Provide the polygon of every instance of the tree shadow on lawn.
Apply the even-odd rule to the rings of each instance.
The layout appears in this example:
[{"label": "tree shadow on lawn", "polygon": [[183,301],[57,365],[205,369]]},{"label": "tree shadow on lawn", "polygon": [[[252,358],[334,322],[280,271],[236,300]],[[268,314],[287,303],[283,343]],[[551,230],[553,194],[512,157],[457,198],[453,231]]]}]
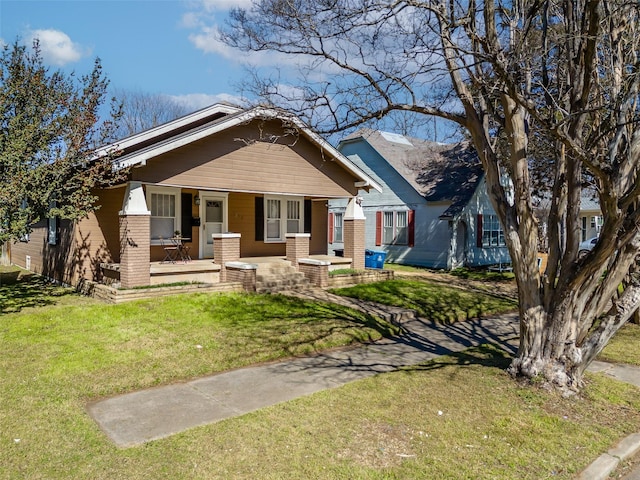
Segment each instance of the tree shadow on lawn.
[{"label": "tree shadow on lawn", "polygon": [[[279,349],[294,357],[315,354],[337,346],[347,346],[351,344],[367,344],[383,338],[389,338],[402,332],[400,327],[384,321],[375,315],[358,311],[348,307],[317,300],[304,299],[278,294],[269,294],[267,302],[253,301],[246,304],[246,311],[225,318],[234,328],[234,341],[242,345],[252,345],[259,350],[261,345],[270,345],[271,349]],[[277,305],[274,309],[274,300]]]},{"label": "tree shadow on lawn", "polygon": [[[342,376],[343,372],[347,376],[360,378],[379,373],[410,369],[420,369],[431,370],[451,364],[450,356],[456,364],[462,365],[477,364],[505,368],[517,350],[518,331],[519,327],[516,314],[506,318],[496,319],[479,319],[466,322],[458,322],[452,325],[444,325],[422,319],[411,320],[404,323],[402,333],[361,348],[321,353],[300,367],[301,369],[326,370],[327,374]],[[484,352],[483,354],[471,353],[477,351]],[[485,352],[496,352],[488,356]],[[440,356],[448,359],[439,361]]]},{"label": "tree shadow on lawn", "polygon": [[391,280],[371,284],[332,290],[335,293],[360,300],[376,302],[414,310],[419,316],[446,324],[452,324],[461,320],[468,320],[474,318],[481,318],[495,311],[505,309],[505,304],[513,304],[513,310],[517,309],[517,303],[500,295],[493,295],[488,292],[476,292],[472,293],[458,288],[445,288],[444,284],[428,285],[420,282],[403,280],[402,281]]},{"label": "tree shadow on lawn", "polygon": [[497,345],[493,344],[484,344],[458,352],[452,352],[425,363],[402,368],[401,371],[431,371],[451,366],[465,367],[466,366],[479,366],[489,368],[494,368],[502,370],[506,370],[509,366],[513,358],[508,352]]},{"label": "tree shadow on lawn", "polygon": [[46,278],[33,274],[25,274],[21,272],[8,272],[2,274],[0,285],[0,314],[16,313],[25,308],[45,306],[55,304],[58,298],[73,293],[73,291],[50,282]]}]

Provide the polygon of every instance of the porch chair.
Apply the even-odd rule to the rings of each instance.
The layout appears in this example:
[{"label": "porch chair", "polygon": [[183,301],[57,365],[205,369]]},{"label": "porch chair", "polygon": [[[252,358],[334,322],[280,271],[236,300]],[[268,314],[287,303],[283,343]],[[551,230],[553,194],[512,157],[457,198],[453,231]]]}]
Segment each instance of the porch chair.
[{"label": "porch chair", "polygon": [[176,244],[172,243],[168,244],[163,237],[159,237],[160,241],[162,247],[165,252],[165,256],[161,263],[169,262],[170,263],[175,263],[177,258],[179,254],[179,248]]},{"label": "porch chair", "polygon": [[179,252],[181,260],[185,262],[186,263],[191,261],[192,260],[189,253],[190,249],[190,246],[183,243],[182,242],[179,246]]}]

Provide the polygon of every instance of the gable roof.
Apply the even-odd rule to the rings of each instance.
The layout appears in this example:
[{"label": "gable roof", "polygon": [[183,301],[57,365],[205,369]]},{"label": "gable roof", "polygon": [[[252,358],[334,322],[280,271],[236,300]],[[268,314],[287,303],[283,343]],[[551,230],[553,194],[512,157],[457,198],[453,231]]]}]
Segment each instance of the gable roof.
[{"label": "gable roof", "polygon": [[470,200],[482,178],[483,172],[480,161],[474,149],[468,143],[446,144],[417,139],[387,132],[362,129],[347,137],[341,142],[339,147],[349,142],[366,141],[400,175],[426,200],[432,202],[452,202],[441,217],[450,218],[459,213]]},{"label": "gable roof", "polygon": [[115,168],[122,168],[145,165],[147,161],[166,153],[217,133],[249,122],[255,119],[273,120],[277,119],[291,124],[316,147],[327,154],[358,179],[356,186],[365,190],[374,189],[381,192],[380,186],[329,143],[312,130],[297,117],[281,109],[262,107],[246,109],[226,104],[216,104],[167,123],[113,143],[100,149],[96,153],[97,157],[113,151],[123,152],[114,162]]}]

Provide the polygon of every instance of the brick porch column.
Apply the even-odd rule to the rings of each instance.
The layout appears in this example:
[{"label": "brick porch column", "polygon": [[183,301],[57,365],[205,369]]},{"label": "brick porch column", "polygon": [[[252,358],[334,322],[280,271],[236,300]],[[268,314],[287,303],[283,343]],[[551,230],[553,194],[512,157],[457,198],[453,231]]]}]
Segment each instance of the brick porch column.
[{"label": "brick porch column", "polygon": [[140,182],[129,182],[123,202],[123,207],[119,214],[120,252],[120,282],[122,288],[150,285],[150,212],[147,207],[143,189]]},{"label": "brick porch column", "polygon": [[349,200],[343,220],[344,252],[344,256],[352,259],[352,268],[356,270],[364,270],[365,266],[365,222],[366,218],[361,206],[361,201],[359,197],[354,197]]},{"label": "brick porch column", "polygon": [[236,262],[240,257],[240,244],[241,234],[237,233],[220,233],[218,234],[212,234],[214,255],[214,263],[221,265],[220,276],[220,282],[227,282],[227,273],[225,265],[228,262]]},{"label": "brick porch column", "polygon": [[291,233],[286,235],[286,259],[292,262],[292,265],[297,268],[298,262],[301,258],[309,258],[310,233]]}]

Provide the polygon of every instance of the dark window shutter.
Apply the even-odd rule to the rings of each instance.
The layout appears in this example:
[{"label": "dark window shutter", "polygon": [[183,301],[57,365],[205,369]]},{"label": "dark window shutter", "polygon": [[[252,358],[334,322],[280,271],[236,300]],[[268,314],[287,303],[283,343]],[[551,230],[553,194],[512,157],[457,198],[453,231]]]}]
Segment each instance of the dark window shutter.
[{"label": "dark window shutter", "polygon": [[408,219],[407,217],[408,225],[408,245],[409,247],[413,247],[415,243],[415,221],[414,223],[415,215],[415,210],[411,210],[409,211],[408,212]]},{"label": "dark window shutter", "polygon": [[378,246],[382,245],[382,238],[383,216],[383,212],[381,211],[377,211],[376,214],[376,246]]},{"label": "dark window shutter", "polygon": [[312,222],[312,202],[309,198],[304,201],[304,233],[311,234]]},{"label": "dark window shutter", "polygon": [[334,213],[329,213],[328,216],[328,243],[332,244],[334,241]]},{"label": "dark window shutter", "polygon": [[483,239],[483,218],[482,214],[478,214],[477,217],[476,227],[477,231],[476,233],[477,235],[477,247],[482,249],[483,243],[482,244]]},{"label": "dark window shutter", "polygon": [[255,197],[255,241],[264,241],[264,197]]},{"label": "dark window shutter", "polygon": [[181,226],[180,231],[183,237],[192,238],[192,198],[192,194],[188,193],[181,193]]}]

